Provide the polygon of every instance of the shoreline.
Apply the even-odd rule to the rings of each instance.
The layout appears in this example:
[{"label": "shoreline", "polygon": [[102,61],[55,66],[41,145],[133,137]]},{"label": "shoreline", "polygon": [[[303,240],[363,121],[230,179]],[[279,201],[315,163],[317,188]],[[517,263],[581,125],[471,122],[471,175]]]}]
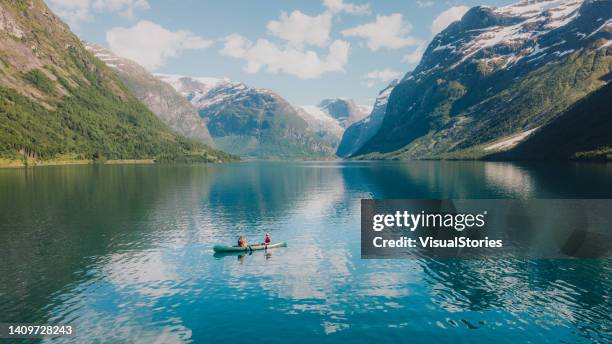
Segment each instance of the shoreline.
[{"label": "shoreline", "polygon": [[25,168],[37,167],[52,166],[88,165],[98,164],[107,165],[117,165],[140,164],[154,164],[157,162],[153,159],[119,159],[109,160],[102,162],[96,162],[93,160],[82,159],[74,160],[56,160],[42,161],[30,162],[26,165],[23,160],[8,160],[0,159],[0,169]]},{"label": "shoreline", "polygon": [[[141,164],[145,165],[158,164],[164,164],[164,162],[159,162],[154,159],[117,159],[107,160],[103,162],[97,162],[93,160],[80,159],[78,160],[57,160],[30,162],[26,165],[22,160],[16,160],[0,159],[0,169],[34,168],[34,167],[57,166],[84,165],[92,165],[96,164],[105,165],[132,165]],[[393,159],[336,159],[334,160],[244,160],[241,162],[258,161],[281,162],[313,162],[317,161],[326,162],[390,162],[429,161],[452,162],[468,161],[479,162],[512,162],[516,163],[527,162],[573,162],[596,163],[611,163],[612,159],[578,159],[556,160],[511,160],[489,159],[411,159],[407,160]],[[214,163],[224,163],[222,162],[211,162]]]}]

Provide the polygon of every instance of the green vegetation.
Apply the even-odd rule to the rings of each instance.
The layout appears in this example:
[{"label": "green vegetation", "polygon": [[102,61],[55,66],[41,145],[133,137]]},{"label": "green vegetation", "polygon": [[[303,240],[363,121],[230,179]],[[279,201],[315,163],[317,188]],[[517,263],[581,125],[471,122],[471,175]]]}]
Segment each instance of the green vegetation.
[{"label": "green vegetation", "polygon": [[609,146],[595,150],[575,153],[571,158],[573,160],[579,160],[600,161],[612,161],[612,146]]},{"label": "green vegetation", "polygon": [[[197,151],[203,154],[216,157],[214,161],[232,159],[229,155],[212,149],[173,133],[140,103],[132,98],[122,99],[106,90],[94,79],[91,86],[83,83],[71,90],[72,94],[58,102],[55,109],[47,109],[30,98],[24,96],[11,89],[0,87],[0,157],[17,158],[26,150],[30,156],[40,159],[51,159],[66,154],[73,154],[74,158],[98,160],[109,159],[135,159],[163,157],[163,161],[171,161],[170,157],[190,156]],[[40,72],[27,73],[35,81],[38,88],[48,87],[50,80]]]},{"label": "green vegetation", "polygon": [[[487,147],[510,137],[548,126],[575,103],[610,82],[612,67],[612,57],[609,45],[610,33],[601,27],[601,13],[609,13],[612,8],[611,1],[584,1],[577,10],[579,14],[559,27],[543,32],[528,19],[516,17],[511,18],[487,7],[475,7],[459,21],[448,27],[445,32],[435,37],[417,67],[394,88],[388,102],[382,126],[379,131],[354,154],[363,158],[402,159],[468,159],[481,158],[498,150],[510,149],[512,145]],[[517,27],[531,39],[501,39],[490,46],[482,43],[480,29],[496,33],[498,27],[508,28],[512,26]],[[587,144],[589,133],[593,128],[582,126],[583,143],[571,139],[571,143],[598,150],[611,146],[610,135],[597,146]],[[555,145],[549,145],[549,155],[569,157],[565,153],[575,150],[567,145],[562,154],[556,154]],[[573,137],[554,138],[554,143],[564,143]],[[575,32],[591,33],[582,37]]]},{"label": "green vegetation", "polygon": [[540,160],[547,159],[605,160],[612,160],[612,112],[610,108],[610,100],[612,96],[612,83],[607,85],[592,93],[577,102],[554,120],[536,131],[522,142],[509,151],[489,154],[488,159],[536,159]]},{"label": "green vegetation", "polygon": [[11,89],[0,87],[0,157],[19,158],[20,152],[27,151],[30,156],[40,159],[52,159],[65,154],[73,154],[75,159],[90,159],[94,160],[113,159],[135,159],[163,157],[176,156],[191,155],[193,151],[202,151],[223,160],[231,158],[228,154],[212,150],[202,145],[172,133],[140,103],[133,99],[125,101],[105,94],[100,90],[82,85],[54,109],[50,110]]},{"label": "green vegetation", "polygon": [[206,111],[200,111],[201,115],[208,120],[208,126],[211,134],[214,138],[216,146],[223,150],[243,157],[258,159],[313,159],[329,157],[333,154],[333,149],[328,143],[307,130],[307,124],[290,104],[276,96],[253,91],[237,100],[225,103],[219,111],[210,111],[211,115]]},{"label": "green vegetation", "polygon": [[47,77],[44,73],[37,69],[33,69],[24,74],[23,78],[29,82],[41,91],[45,93],[52,93],[54,88],[54,84],[52,80]]},{"label": "green vegetation", "polygon": [[[216,150],[175,133],[131,94],[115,74],[103,63],[87,51],[76,36],[57,18],[49,15],[50,11],[41,0],[2,3],[4,14],[17,22],[27,35],[7,46],[0,45],[0,51],[6,66],[2,68],[2,74],[11,76],[0,81],[0,158],[5,164],[71,161],[91,161],[102,163],[108,160],[134,160],[144,159],[162,161],[173,161],[198,157],[198,161],[224,161],[236,159],[230,155]],[[40,69],[31,66],[45,66]]]},{"label": "green vegetation", "polygon": [[[597,51],[581,51],[570,55],[562,61],[548,64],[527,73],[515,82],[505,69],[488,78],[468,87],[453,81],[448,82],[441,80],[398,86],[397,95],[390,103],[387,116],[392,117],[381,130],[377,139],[369,143],[368,151],[362,151],[359,159],[479,159],[491,154],[482,148],[500,139],[527,130],[547,125],[552,122],[573,104],[603,85],[602,79],[612,71],[612,60],[605,50]],[[555,152],[553,143],[548,154],[560,158]],[[591,128],[580,126],[587,138]],[[416,109],[411,112],[406,112],[413,104]],[[554,142],[563,142],[564,138],[556,138]],[[482,90],[491,89],[491,96]],[[612,144],[608,135],[608,144]]]}]

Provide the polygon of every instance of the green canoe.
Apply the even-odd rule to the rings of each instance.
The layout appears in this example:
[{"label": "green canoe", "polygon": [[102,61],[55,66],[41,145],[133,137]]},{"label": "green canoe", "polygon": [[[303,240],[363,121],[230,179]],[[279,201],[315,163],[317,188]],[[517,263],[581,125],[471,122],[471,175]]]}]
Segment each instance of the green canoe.
[{"label": "green canoe", "polygon": [[216,252],[242,252],[260,250],[275,248],[282,247],[286,247],[288,242],[281,242],[276,244],[264,245],[259,245],[246,247],[232,246],[215,245],[212,249]]}]

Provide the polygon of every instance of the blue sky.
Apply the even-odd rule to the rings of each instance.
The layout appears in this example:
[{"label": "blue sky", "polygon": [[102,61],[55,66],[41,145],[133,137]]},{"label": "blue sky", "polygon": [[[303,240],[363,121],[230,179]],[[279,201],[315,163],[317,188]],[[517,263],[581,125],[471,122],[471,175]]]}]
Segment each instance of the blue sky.
[{"label": "blue sky", "polygon": [[380,89],[384,88],[392,77],[401,75],[414,68],[418,60],[419,52],[431,39],[435,32],[462,15],[470,7],[481,4],[499,6],[515,2],[511,0],[451,0],[445,1],[423,0],[380,0],[374,1],[352,0],[255,1],[239,0],[208,1],[202,0],[46,0],[51,8],[66,21],[81,38],[109,48],[119,55],[135,60],[153,72],[193,76],[226,77],[252,86],[272,89],[296,105],[317,104],[321,99],[335,97],[349,97],[361,104],[370,105]]}]

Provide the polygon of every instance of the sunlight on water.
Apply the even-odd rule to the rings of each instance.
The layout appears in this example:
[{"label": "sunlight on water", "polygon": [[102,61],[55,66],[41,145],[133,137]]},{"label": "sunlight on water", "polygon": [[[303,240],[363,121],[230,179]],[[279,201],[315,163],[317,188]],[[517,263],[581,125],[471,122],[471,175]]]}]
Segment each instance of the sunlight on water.
[{"label": "sunlight on water", "polygon": [[[612,263],[608,260],[360,260],[359,202],[361,198],[608,198],[612,189],[612,167],[602,164],[561,164],[557,166],[472,162],[347,162],[311,163],[242,163],[221,165],[171,166],[85,166],[39,168],[31,170],[0,170],[0,243],[0,322],[31,322],[74,323],[80,339],[113,341],[162,342],[215,342],[272,333],[265,342],[306,342],[319,335],[324,341],[337,340],[356,342],[386,341],[445,342],[461,334],[464,341],[603,342],[610,340],[610,299]],[[213,244],[233,244],[241,233],[254,243],[262,240],[267,230],[275,241],[288,241],[289,247],[240,255],[212,253]]]}]

